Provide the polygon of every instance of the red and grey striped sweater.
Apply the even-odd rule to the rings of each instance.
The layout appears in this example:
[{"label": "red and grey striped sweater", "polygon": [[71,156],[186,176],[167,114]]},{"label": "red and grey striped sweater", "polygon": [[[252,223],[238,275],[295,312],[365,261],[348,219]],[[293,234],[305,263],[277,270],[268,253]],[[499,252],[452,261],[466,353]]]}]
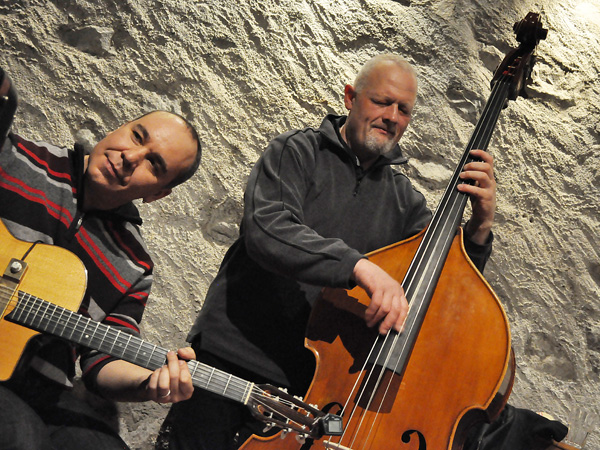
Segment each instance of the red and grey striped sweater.
[{"label": "red and grey striped sweater", "polygon": [[[0,151],[0,216],[11,233],[18,239],[32,242],[39,241],[68,249],[82,260],[87,270],[88,286],[79,313],[98,321],[135,335],[139,335],[139,325],[151,287],[153,264],[140,233],[141,219],[135,205],[128,204],[111,211],[81,211],[83,167],[83,150],[77,146],[74,151],[44,143],[34,143],[11,134]],[[75,363],[79,355],[84,382],[93,391],[98,370],[114,358],[85,348],[77,347],[47,336],[40,336],[30,364],[34,369],[57,382],[69,386],[75,373]]]}]

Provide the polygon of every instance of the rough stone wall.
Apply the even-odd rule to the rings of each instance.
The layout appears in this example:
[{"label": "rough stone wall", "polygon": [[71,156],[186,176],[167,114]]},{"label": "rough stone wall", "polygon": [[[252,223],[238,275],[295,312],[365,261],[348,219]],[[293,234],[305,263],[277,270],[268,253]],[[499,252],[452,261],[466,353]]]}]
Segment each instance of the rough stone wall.
[{"label": "rough stone wall", "polygon": [[[420,92],[412,124],[401,143],[411,162],[405,170],[434,207],[487,99],[492,72],[510,47],[516,45],[511,25],[530,11],[541,12],[549,35],[539,46],[530,99],[513,102],[503,111],[489,149],[496,159],[498,202],[494,253],[485,275],[504,305],[510,321],[518,369],[511,401],[514,405],[551,413],[565,422],[575,406],[600,414],[600,265],[599,261],[600,107],[600,2],[596,0],[470,0],[236,0],[183,1],[179,0],[0,0],[0,64],[16,83],[21,101],[13,130],[29,137],[70,146],[75,139],[91,144],[124,121],[152,109],[164,108],[185,114],[196,124],[205,150],[200,173],[165,200],[140,207],[145,221],[144,233],[157,264],[156,283],[143,324],[145,339],[165,347],[181,347],[227,248],[235,239],[241,214],[243,189],[250,169],[272,137],[291,128],[318,125],[326,112],[344,113],[342,95],[344,84],[352,81],[357,70],[371,55],[392,50],[406,56],[419,72]],[[150,449],[167,407],[149,404],[121,404],[118,419],[121,433],[133,449]],[[599,430],[588,441],[590,449],[600,448]]]}]

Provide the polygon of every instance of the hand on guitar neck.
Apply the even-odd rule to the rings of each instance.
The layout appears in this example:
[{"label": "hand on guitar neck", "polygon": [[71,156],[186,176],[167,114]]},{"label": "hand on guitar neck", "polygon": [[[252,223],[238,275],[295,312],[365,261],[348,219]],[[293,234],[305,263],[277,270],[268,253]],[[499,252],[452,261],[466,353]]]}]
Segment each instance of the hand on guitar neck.
[{"label": "hand on guitar neck", "polygon": [[149,374],[149,370],[122,360],[113,361],[105,366],[98,375],[98,381],[104,396],[119,401],[140,402],[152,400],[158,403],[174,403],[191,398],[193,391],[192,378],[186,361],[195,359],[195,352],[190,346],[174,351],[168,351],[167,356],[167,364]]}]

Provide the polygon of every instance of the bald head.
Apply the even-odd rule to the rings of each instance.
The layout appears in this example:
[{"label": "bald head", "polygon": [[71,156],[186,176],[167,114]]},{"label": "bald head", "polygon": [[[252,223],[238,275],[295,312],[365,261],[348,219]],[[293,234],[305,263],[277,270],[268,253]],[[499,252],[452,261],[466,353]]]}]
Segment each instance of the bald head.
[{"label": "bald head", "polygon": [[357,75],[354,82],[354,88],[357,92],[361,92],[368,83],[371,74],[374,69],[387,66],[392,67],[396,67],[409,74],[413,77],[416,83],[417,78],[415,69],[403,58],[394,54],[389,53],[387,54],[381,54],[374,57],[365,63]]},{"label": "bald head", "polygon": [[171,116],[180,120],[184,123],[192,138],[196,144],[196,153],[193,162],[188,167],[183,170],[169,183],[168,188],[172,188],[183,183],[192,177],[197,170],[200,164],[202,153],[201,145],[198,134],[194,126],[183,116],[173,112],[162,110],[153,110],[142,115],[131,121],[132,122],[141,118],[155,114],[161,114],[164,116]]}]

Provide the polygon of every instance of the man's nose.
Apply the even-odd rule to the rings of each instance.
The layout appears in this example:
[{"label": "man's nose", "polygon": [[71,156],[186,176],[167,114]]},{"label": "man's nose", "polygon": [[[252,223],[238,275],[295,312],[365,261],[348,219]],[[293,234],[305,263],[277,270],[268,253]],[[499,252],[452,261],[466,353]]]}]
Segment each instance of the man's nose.
[{"label": "man's nose", "polygon": [[395,104],[391,104],[386,107],[384,112],[383,119],[392,122],[397,122],[399,117],[399,110],[397,105]]},{"label": "man's nose", "polygon": [[147,152],[147,148],[141,147],[139,148],[129,149],[122,151],[121,155],[123,162],[124,167],[130,168],[132,169],[136,167],[140,162],[144,160]]}]

